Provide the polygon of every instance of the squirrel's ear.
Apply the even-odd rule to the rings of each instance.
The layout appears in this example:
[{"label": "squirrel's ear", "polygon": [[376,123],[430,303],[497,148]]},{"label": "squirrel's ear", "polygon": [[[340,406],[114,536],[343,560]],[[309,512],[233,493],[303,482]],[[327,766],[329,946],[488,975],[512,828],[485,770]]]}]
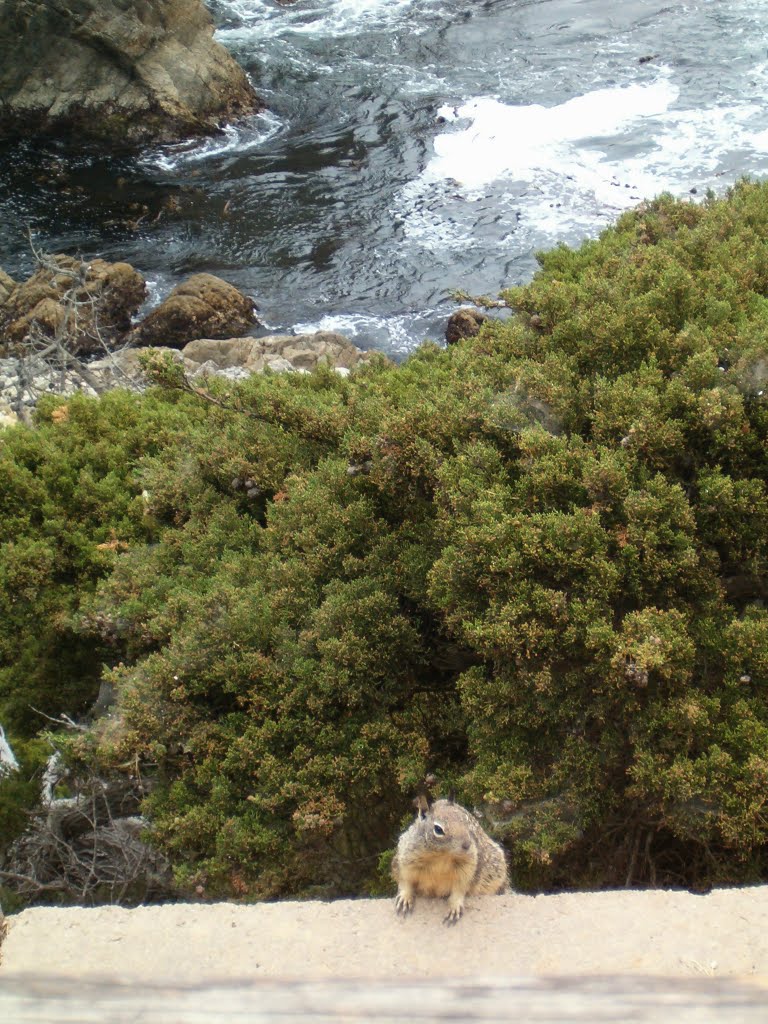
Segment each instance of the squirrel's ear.
[{"label": "squirrel's ear", "polygon": [[448,795],[448,802],[452,804],[455,802],[455,790],[451,789]]},{"label": "squirrel's ear", "polygon": [[415,802],[419,816],[419,817],[424,818],[429,810],[429,803],[427,799],[423,794],[417,797]]}]

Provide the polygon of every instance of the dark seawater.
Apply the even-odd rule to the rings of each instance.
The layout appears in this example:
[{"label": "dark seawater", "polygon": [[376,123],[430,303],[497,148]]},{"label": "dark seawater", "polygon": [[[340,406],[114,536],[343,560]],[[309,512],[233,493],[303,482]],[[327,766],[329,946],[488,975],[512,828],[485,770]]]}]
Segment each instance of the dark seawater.
[{"label": "dark seawater", "polygon": [[118,157],[72,145],[17,143],[0,153],[0,267],[20,278],[32,268],[27,230],[43,249],[130,261],[150,280],[155,303],[186,275],[203,270],[221,275],[254,297],[269,329],[340,328],[361,345],[401,356],[426,337],[441,338],[455,289],[488,294],[531,277],[536,249],[593,236],[627,207],[664,189],[697,201],[708,188],[722,190],[742,175],[768,172],[768,4],[763,0],[702,0],[692,3],[618,0],[301,0],[287,7],[270,0],[211,0],[219,38],[247,69],[269,112],[214,139]]}]

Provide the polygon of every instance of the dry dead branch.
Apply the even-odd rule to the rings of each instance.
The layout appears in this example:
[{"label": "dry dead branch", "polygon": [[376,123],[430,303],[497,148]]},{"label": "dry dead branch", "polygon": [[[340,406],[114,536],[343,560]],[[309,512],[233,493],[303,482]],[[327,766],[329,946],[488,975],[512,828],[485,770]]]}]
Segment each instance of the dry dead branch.
[{"label": "dry dead branch", "polygon": [[91,774],[86,780],[78,782],[74,796],[54,799],[52,784],[43,796],[42,806],[32,815],[28,829],[11,847],[0,875],[0,882],[28,903],[77,903],[83,905],[147,902],[169,896],[172,889],[169,865],[163,856],[146,842],[147,822],[140,816],[141,786],[134,778],[121,777],[105,781]]},{"label": "dry dead branch", "polygon": [[[88,360],[79,353],[86,338],[89,351],[107,360],[112,376],[124,387],[142,391],[145,382],[124,370],[115,356],[127,346],[113,347],[114,325],[105,322],[102,301],[89,282],[90,263],[80,260],[64,260],[39,249],[28,232],[30,247],[38,269],[48,273],[50,284],[60,290],[63,282],[67,284],[58,301],[59,314],[50,322],[31,321],[22,349],[18,354],[18,372],[15,397],[10,402],[11,407],[23,422],[30,422],[30,408],[45,390],[54,390],[62,394],[67,392],[67,387],[84,385],[99,396],[111,386],[90,368]],[[50,385],[42,389],[35,383],[42,375]]]}]

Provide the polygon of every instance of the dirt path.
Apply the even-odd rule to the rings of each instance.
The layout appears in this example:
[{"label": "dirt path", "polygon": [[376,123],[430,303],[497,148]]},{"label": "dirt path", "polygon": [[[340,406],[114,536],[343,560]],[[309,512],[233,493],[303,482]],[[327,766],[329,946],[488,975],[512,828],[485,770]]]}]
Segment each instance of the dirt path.
[{"label": "dirt path", "polygon": [[689,978],[744,978],[768,985],[768,886],[715,891],[705,896],[665,891],[626,891],[538,896],[483,897],[469,900],[464,919],[454,929],[442,925],[443,901],[418,900],[414,916],[404,921],[396,919],[391,900],[277,903],[245,906],[232,904],[182,904],[136,908],[32,909],[7,919],[8,934],[0,950],[0,984],[34,974],[88,981],[106,977],[120,983],[164,981],[176,984],[258,979],[400,979],[649,974]]}]

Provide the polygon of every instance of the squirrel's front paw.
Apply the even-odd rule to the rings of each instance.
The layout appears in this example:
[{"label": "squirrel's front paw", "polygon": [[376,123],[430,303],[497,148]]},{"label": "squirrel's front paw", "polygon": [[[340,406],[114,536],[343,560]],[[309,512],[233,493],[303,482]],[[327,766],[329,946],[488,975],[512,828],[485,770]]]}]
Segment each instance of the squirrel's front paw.
[{"label": "squirrel's front paw", "polygon": [[463,904],[459,904],[454,906],[451,906],[448,913],[444,919],[444,923],[448,926],[452,926],[457,924],[461,918],[463,913]]},{"label": "squirrel's front paw", "polygon": [[396,897],[395,902],[395,909],[397,914],[404,917],[413,911],[413,897],[407,893],[399,892]]}]

